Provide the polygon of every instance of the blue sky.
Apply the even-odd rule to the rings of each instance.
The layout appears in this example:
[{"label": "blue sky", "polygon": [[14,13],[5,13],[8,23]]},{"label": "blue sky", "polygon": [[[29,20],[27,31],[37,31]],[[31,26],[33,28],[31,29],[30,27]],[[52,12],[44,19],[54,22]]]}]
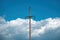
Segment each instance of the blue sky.
[{"label": "blue sky", "polygon": [[31,24],[32,28],[31,26],[32,30],[32,40],[60,40],[60,0],[0,0],[0,40],[28,40],[28,36],[29,30],[28,31],[29,28],[28,23],[28,19],[25,19],[26,16],[28,16],[28,9],[30,5],[31,7],[31,15],[35,17],[31,19]]},{"label": "blue sky", "polygon": [[31,11],[33,12],[31,12],[33,17],[34,16],[35,16],[35,20],[38,20],[47,18],[52,17],[52,18],[56,17],[60,17],[60,0],[0,0],[0,16],[5,15],[7,20],[10,20],[15,19],[19,17],[20,18],[25,18],[28,14],[28,7],[31,6]]}]

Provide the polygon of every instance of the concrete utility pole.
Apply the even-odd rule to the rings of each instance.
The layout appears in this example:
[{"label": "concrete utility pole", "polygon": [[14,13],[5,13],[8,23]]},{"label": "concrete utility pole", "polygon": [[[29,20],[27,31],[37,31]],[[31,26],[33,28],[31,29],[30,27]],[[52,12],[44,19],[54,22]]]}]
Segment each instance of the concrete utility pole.
[{"label": "concrete utility pole", "polygon": [[27,17],[29,20],[29,40],[32,40],[31,31],[31,17],[32,19],[31,12],[31,7],[29,7],[28,12],[28,16]]},{"label": "concrete utility pole", "polygon": [[31,12],[31,7],[29,7],[29,17],[28,15],[29,19],[29,40],[32,40],[31,33],[31,17],[32,19]]}]

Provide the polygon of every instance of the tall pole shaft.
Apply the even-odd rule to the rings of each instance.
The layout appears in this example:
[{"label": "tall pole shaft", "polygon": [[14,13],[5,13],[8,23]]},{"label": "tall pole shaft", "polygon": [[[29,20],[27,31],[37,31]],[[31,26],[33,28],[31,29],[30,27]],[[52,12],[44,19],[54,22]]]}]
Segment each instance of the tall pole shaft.
[{"label": "tall pole shaft", "polygon": [[29,7],[28,11],[28,15],[31,16],[31,7]]},{"label": "tall pole shaft", "polygon": [[28,16],[27,17],[29,20],[29,40],[32,40],[31,31],[32,31],[31,28],[31,17],[32,19],[31,12],[31,7],[29,7],[28,12]]},{"label": "tall pole shaft", "polygon": [[31,18],[29,18],[29,40],[32,40],[31,33]]},{"label": "tall pole shaft", "polygon": [[29,7],[29,14],[28,12],[29,16],[29,40],[32,40],[31,33],[31,17],[32,19],[31,12],[31,7]]}]

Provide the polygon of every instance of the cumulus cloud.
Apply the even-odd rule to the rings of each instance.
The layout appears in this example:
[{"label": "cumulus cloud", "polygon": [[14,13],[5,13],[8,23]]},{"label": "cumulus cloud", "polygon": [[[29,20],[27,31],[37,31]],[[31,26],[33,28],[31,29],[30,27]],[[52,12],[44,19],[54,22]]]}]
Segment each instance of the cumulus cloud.
[{"label": "cumulus cloud", "polygon": [[[28,38],[28,33],[29,29],[28,24],[28,19],[24,19],[18,18],[15,20],[6,21],[4,18],[0,17],[0,40],[27,40]],[[30,20],[32,20],[31,25],[32,23],[32,39],[35,40],[60,40],[60,34],[59,36],[60,32],[60,18],[48,18],[43,20],[37,21],[36,21],[32,19]]]}]

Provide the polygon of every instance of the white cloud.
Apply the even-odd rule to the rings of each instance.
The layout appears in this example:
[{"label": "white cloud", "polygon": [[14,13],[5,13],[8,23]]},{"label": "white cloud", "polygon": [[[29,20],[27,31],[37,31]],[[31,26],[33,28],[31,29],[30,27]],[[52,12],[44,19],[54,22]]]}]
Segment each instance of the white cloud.
[{"label": "white cloud", "polygon": [[[29,37],[28,36],[28,29],[29,31],[28,27],[29,29],[28,24],[28,19],[24,19],[18,18],[16,20],[6,21],[4,18],[0,17],[0,35],[2,35],[7,38],[11,38],[17,35],[21,35]],[[37,21],[30,19],[32,20],[31,24],[32,22],[32,37],[41,37],[41,35],[43,35],[49,31],[52,30],[50,31],[54,30],[58,30],[59,27],[60,29],[60,18],[47,18],[49,19],[39,20],[41,21]],[[55,31],[57,32],[58,35],[59,33],[59,31]]]}]

